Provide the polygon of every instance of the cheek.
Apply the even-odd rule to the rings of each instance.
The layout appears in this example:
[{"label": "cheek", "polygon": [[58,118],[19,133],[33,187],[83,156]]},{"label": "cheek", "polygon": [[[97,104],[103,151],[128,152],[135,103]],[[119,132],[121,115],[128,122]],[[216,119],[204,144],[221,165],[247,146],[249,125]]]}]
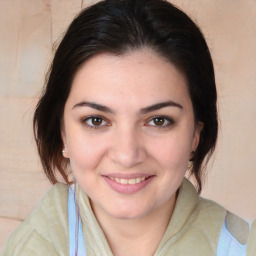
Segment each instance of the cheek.
[{"label": "cheek", "polygon": [[186,169],[188,160],[189,160],[190,155],[191,147],[190,139],[186,138],[186,136],[180,136],[177,134],[156,141],[156,142],[151,144],[149,152],[161,164],[163,168],[167,169],[171,167],[175,169]]},{"label": "cheek", "polygon": [[69,148],[69,155],[71,167],[74,172],[80,171],[82,172],[96,168],[100,162],[105,152],[107,147],[107,142],[103,143],[103,141],[99,138],[92,136],[76,136],[78,137],[74,137],[68,146]]}]

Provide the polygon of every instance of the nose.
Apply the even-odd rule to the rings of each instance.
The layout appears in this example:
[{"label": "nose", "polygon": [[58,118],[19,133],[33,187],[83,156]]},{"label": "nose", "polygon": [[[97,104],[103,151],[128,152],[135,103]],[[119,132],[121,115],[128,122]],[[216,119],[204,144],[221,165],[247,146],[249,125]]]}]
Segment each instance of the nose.
[{"label": "nose", "polygon": [[135,166],[141,163],[146,159],[147,155],[146,149],[144,144],[142,138],[139,133],[134,130],[126,128],[127,129],[123,129],[116,132],[113,139],[112,146],[109,150],[109,157],[114,163],[119,165],[125,168],[130,168]]}]

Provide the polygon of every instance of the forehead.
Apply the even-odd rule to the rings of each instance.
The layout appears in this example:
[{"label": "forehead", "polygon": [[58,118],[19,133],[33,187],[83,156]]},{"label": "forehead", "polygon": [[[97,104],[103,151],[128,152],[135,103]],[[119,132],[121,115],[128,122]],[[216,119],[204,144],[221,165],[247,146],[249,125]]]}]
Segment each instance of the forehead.
[{"label": "forehead", "polygon": [[144,49],[135,51],[124,55],[119,56],[107,53],[102,53],[95,56],[86,61],[78,71],[75,76],[73,82],[69,98],[77,100],[97,100],[104,104],[111,103],[115,100],[124,98],[126,102],[136,100],[150,105],[155,100],[167,100],[171,97],[177,100],[182,100],[189,97],[186,80],[183,74],[171,63],[154,52],[149,50]]}]

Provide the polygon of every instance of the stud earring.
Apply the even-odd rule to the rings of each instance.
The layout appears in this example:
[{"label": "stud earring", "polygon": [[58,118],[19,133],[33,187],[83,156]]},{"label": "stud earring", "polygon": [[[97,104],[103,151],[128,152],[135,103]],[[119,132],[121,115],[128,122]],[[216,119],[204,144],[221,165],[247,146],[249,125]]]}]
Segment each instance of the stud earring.
[{"label": "stud earring", "polygon": [[62,153],[63,157],[65,153],[65,148],[63,148]]}]

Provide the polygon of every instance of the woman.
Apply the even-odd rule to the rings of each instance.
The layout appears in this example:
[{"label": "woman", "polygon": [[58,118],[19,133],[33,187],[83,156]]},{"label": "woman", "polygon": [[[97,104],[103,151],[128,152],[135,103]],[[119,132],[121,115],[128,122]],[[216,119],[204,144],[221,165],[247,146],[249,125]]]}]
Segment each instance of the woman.
[{"label": "woman", "polygon": [[[200,30],[187,15],[166,1],[158,0],[106,0],[94,5],[80,13],[71,24],[56,52],[44,92],[37,106],[34,117],[34,130],[39,153],[46,175],[54,185],[31,215],[10,237],[3,251],[3,255],[181,255],[245,255],[248,233],[248,224],[215,203],[199,197],[205,165],[215,148],[218,126],[216,104],[216,90],[212,60],[206,43]],[[197,190],[184,177],[187,169],[195,179]],[[59,173],[68,185],[57,183]]]}]

